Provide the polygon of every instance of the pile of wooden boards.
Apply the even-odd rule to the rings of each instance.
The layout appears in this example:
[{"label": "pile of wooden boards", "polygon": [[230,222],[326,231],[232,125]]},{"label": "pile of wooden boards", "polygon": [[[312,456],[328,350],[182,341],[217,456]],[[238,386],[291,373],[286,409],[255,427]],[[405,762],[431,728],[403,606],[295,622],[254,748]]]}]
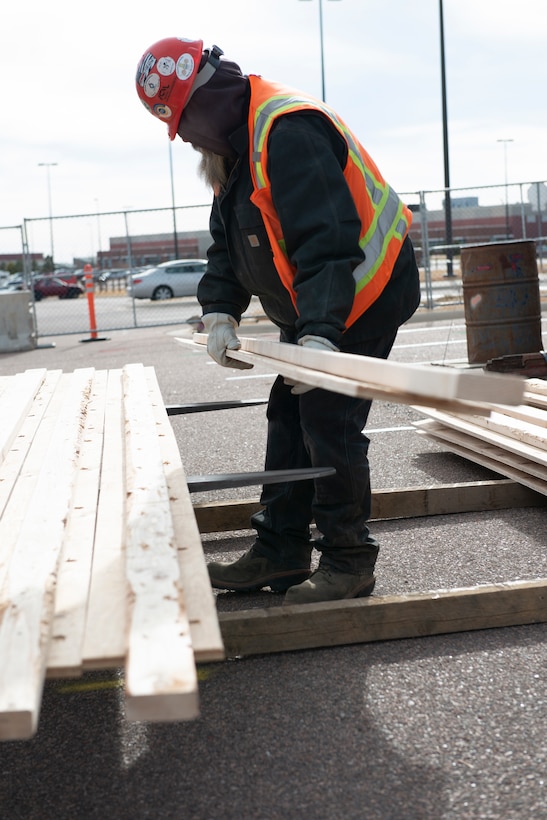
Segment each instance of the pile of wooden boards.
[{"label": "pile of wooden boards", "polygon": [[220,660],[225,654],[197,526],[178,449],[153,369],[136,364],[108,372],[85,368],[69,374],[39,369],[0,379],[0,740],[29,738],[36,730],[45,676],[73,677],[85,670],[125,666],[126,717],[136,720],[180,720],[198,716],[196,660]]},{"label": "pile of wooden boards", "polygon": [[541,493],[547,495],[547,382],[541,379],[524,380],[524,403],[518,406],[508,406],[493,403],[489,416],[447,412],[421,406],[416,408],[428,419],[414,423],[419,432],[439,442],[449,450]]},{"label": "pile of wooden boards", "polygon": [[[109,372],[86,367],[69,374],[39,369],[0,379],[0,739],[24,739],[36,733],[45,676],[74,677],[89,669],[125,667],[126,717],[135,720],[183,720],[198,716],[196,661],[222,660],[227,637],[231,652],[265,651],[262,640],[242,641],[241,623],[247,616],[227,615],[219,624],[196,519],[178,449],[153,369],[134,363]],[[406,365],[244,337],[241,350],[229,352],[235,358],[265,364],[287,378],[341,393],[430,407],[440,411],[488,416],[493,404],[522,406],[524,380],[513,376],[449,370],[443,367]],[[266,651],[401,636],[400,627],[385,629],[386,617],[406,621],[396,600],[388,608],[379,602],[332,602],[320,606],[321,612],[340,612],[328,631],[310,612],[255,612],[249,616],[252,635],[261,634],[263,624],[272,625],[278,637]],[[495,615],[496,624],[533,622],[544,616],[546,584],[503,592],[505,615]],[[341,628],[349,609],[359,609],[365,628],[350,636]],[[519,597],[538,593],[538,604],[523,613]],[[382,624],[372,639],[369,624],[374,609]],[[463,628],[478,628],[485,620],[454,619]],[[306,639],[297,638],[303,618],[308,623]],[[425,602],[428,623],[433,599],[430,593]],[[191,343],[203,345],[207,337],[197,335]],[[498,602],[500,589],[487,594]],[[424,634],[421,622],[411,634]]]}]

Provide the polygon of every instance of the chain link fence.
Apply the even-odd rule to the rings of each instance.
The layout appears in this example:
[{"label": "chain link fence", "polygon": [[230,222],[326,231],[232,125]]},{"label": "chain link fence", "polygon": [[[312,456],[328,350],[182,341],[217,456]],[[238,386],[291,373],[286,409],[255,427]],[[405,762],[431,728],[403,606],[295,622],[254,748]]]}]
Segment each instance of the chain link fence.
[{"label": "chain link fence", "polygon": [[547,270],[547,186],[545,182],[534,182],[460,189],[451,189],[449,197],[446,190],[426,191],[402,195],[403,200],[410,206],[414,216],[411,233],[422,275],[423,289],[422,306],[428,309],[451,303],[461,304],[463,300],[460,261],[461,248],[471,245],[499,243],[509,241],[534,240],[536,244],[541,288],[545,291],[546,281],[543,275]]},{"label": "chain link fence", "polygon": [[[211,240],[208,228],[210,204],[193,206],[44,217],[24,220],[23,226],[0,227],[0,288],[7,280],[29,290],[35,321],[37,337],[70,334],[87,334],[90,330],[90,311],[83,280],[84,264],[92,265],[94,286],[93,295],[96,330],[101,333],[123,329],[194,322],[199,318],[200,308],[194,296],[158,301],[132,298],[126,290],[129,276],[162,262],[177,259],[204,259]],[[542,182],[473,188],[444,190],[412,192],[400,195],[414,213],[411,234],[416,250],[422,282],[422,310],[429,311],[442,306],[463,304],[460,262],[461,248],[467,245],[533,239],[536,243],[542,297],[547,283],[547,184]],[[61,298],[35,298],[37,276],[46,276],[73,285],[70,297],[64,290]],[[263,313],[259,301],[253,298],[247,316],[255,319]]]}]

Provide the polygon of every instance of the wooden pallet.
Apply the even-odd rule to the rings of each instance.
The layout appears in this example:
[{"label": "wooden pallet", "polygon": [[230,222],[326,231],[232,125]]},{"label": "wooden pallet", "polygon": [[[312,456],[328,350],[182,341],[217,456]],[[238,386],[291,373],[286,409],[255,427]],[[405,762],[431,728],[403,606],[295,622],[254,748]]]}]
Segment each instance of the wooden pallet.
[{"label": "wooden pallet", "polygon": [[[529,580],[393,596],[376,596],[366,599],[219,613],[219,619],[226,652],[229,657],[238,657],[358,643],[427,636],[507,626],[547,622],[547,578]],[[494,480],[388,490],[374,490],[372,498],[372,520],[380,520],[529,507],[547,508],[547,497],[511,480]],[[261,508],[257,498],[244,501],[227,501],[194,506],[201,533],[247,529],[250,514]]]},{"label": "wooden pallet", "polygon": [[195,660],[219,660],[225,655],[199,535],[174,434],[168,420],[153,369],[131,364],[121,370],[97,371],[91,368],[64,375],[61,371],[31,370],[0,382],[0,739],[27,738],[36,732],[44,677],[76,676],[86,669],[125,667],[126,716],[136,720],[176,720],[193,718],[199,713]]},{"label": "wooden pallet", "polygon": [[[512,480],[494,479],[490,480],[385,490],[372,490],[371,520],[405,519],[409,518],[503,509],[534,507],[547,507],[547,497]],[[257,497],[250,499],[195,503],[194,510],[200,533],[226,532],[249,529],[249,518],[263,507]]]},{"label": "wooden pallet", "polygon": [[234,657],[416,637],[422,637],[499,627],[547,622],[547,579],[533,581],[513,582],[395,596],[383,596],[354,600],[250,610],[220,614],[220,621],[227,655]]}]

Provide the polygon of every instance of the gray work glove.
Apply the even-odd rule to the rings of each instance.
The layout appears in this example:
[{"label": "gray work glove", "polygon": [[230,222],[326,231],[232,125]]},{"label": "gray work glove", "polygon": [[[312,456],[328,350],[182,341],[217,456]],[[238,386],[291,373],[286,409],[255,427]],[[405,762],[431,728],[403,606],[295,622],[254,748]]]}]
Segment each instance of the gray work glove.
[{"label": "gray work glove", "polygon": [[243,362],[226,356],[226,350],[240,350],[241,344],[236,334],[238,323],[233,316],[223,313],[207,313],[202,318],[205,331],[208,335],[207,346],[207,352],[217,363],[225,367],[241,369],[249,369],[253,367],[252,363]]},{"label": "gray work glove", "polygon": [[[298,344],[306,348],[314,349],[333,352],[339,352],[339,348],[334,345],[331,341],[323,337],[312,335],[305,335],[298,340]],[[316,388],[291,379],[285,378],[284,383],[292,387],[291,393],[294,395],[301,395]]]}]

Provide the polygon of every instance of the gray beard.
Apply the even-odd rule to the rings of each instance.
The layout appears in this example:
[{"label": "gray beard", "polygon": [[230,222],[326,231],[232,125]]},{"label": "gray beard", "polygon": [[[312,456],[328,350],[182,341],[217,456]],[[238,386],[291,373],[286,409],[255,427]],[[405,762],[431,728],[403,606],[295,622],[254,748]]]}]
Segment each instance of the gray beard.
[{"label": "gray beard", "polygon": [[193,147],[201,156],[198,168],[198,174],[213,191],[216,195],[225,188],[228,176],[225,157],[203,148],[193,145]]}]

